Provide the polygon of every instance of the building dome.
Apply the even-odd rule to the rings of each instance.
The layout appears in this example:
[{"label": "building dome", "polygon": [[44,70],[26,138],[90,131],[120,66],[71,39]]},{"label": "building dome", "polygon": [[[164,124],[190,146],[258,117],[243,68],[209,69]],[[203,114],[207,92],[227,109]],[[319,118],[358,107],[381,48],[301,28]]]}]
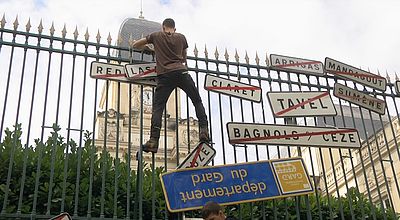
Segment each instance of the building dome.
[{"label": "building dome", "polygon": [[[134,40],[137,40],[150,34],[154,32],[161,31],[161,24],[159,23],[139,18],[140,19],[134,18],[127,18],[122,24],[119,31],[119,35],[121,36],[122,40],[117,43],[117,46],[125,48],[129,48],[129,39],[131,35]],[[131,59],[131,56],[129,56],[129,51],[123,50],[120,55],[124,59]],[[140,53],[133,53],[133,60],[141,60],[142,58]],[[153,57],[150,55],[144,55],[143,60],[148,62],[153,61]]]}]

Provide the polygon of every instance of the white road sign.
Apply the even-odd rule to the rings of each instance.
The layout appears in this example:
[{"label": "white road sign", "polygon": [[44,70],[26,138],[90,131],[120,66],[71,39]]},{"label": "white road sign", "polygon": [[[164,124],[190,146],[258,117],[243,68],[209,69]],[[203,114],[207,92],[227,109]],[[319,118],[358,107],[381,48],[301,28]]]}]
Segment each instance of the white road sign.
[{"label": "white road sign", "polygon": [[200,143],[197,147],[193,149],[190,153],[184,160],[177,168],[177,169],[195,167],[206,166],[214,157],[216,153],[215,149],[205,143]]},{"label": "white road sign", "polygon": [[213,91],[219,93],[225,94],[231,96],[237,97],[243,99],[249,100],[255,102],[261,102],[261,88],[259,87],[227,79],[218,77],[211,75],[207,74],[205,79],[205,83],[204,88],[209,91]]},{"label": "white road sign", "polygon": [[144,64],[127,64],[125,65],[126,73],[127,77],[131,79],[136,79],[153,77],[157,76],[156,69],[156,63],[146,63]]},{"label": "white road sign", "polygon": [[342,78],[351,80],[378,90],[385,91],[386,89],[386,80],[385,78],[360,69],[340,62],[330,58],[326,57],[325,62],[325,70],[330,73],[337,76]]},{"label": "white road sign", "polygon": [[370,96],[364,93],[354,89],[348,87],[339,83],[335,83],[334,90],[334,95],[339,98],[343,99],[347,101],[368,109],[377,113],[383,115],[385,114],[386,102],[383,100],[378,99],[372,96]]},{"label": "white road sign", "polygon": [[272,110],[275,117],[288,117],[327,116],[335,116],[337,113],[329,93],[328,91],[319,92],[315,91],[311,91],[309,92],[268,92],[267,95]]},{"label": "white road sign", "polygon": [[318,76],[322,76],[325,75],[322,62],[318,61],[311,60],[299,58],[290,57],[286,56],[271,54],[270,57],[271,65],[271,69],[279,70],[298,73],[309,74]]},{"label": "white road sign", "polygon": [[358,132],[356,129],[350,128],[333,128],[321,127],[299,126],[277,125],[240,123],[232,122],[227,124],[228,135],[230,144],[260,144],[277,145],[300,146],[332,147],[343,148],[361,148]]},{"label": "white road sign", "polygon": [[396,81],[395,84],[395,89],[398,95],[400,95],[400,81]]},{"label": "white road sign", "polygon": [[98,79],[104,79],[116,81],[132,83],[137,84],[141,84],[145,85],[156,86],[157,84],[155,80],[156,79],[150,79],[130,80],[130,79],[126,77],[126,74],[125,67],[122,65],[115,64],[105,63],[95,61],[91,63],[90,77]]}]

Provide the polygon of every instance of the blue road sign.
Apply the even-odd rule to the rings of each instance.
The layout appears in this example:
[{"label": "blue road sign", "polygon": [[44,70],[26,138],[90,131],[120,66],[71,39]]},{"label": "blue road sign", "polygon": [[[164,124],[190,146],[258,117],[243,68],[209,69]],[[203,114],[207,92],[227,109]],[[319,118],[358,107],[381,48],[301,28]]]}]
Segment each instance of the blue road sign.
[{"label": "blue road sign", "polygon": [[161,174],[161,180],[168,209],[172,212],[199,209],[208,201],[214,201],[224,205],[263,200],[285,196],[289,196],[307,194],[313,192],[313,188],[301,158],[288,158],[290,159],[268,161],[264,161],[208,167],[182,169]]}]

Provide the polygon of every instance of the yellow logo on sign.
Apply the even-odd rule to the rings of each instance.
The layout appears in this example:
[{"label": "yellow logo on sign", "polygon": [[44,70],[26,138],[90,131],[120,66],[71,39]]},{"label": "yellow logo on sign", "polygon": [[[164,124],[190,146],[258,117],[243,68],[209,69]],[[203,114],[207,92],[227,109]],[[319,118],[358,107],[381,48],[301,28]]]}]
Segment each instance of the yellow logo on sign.
[{"label": "yellow logo on sign", "polygon": [[308,175],[303,164],[301,160],[292,160],[290,161],[286,161],[282,162],[276,161],[272,162],[272,166],[276,174],[278,182],[282,191],[282,194],[300,192],[308,190],[313,190],[309,180]]}]

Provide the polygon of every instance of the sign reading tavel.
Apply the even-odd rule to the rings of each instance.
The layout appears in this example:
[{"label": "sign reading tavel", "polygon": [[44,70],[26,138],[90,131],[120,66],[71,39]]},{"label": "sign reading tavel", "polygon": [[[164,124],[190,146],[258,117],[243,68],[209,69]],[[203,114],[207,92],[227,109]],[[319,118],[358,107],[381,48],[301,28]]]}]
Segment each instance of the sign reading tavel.
[{"label": "sign reading tavel", "polygon": [[267,95],[268,98],[275,117],[282,117],[321,116],[335,116],[337,113],[329,93],[328,91],[323,92],[312,91],[308,92],[268,92]]},{"label": "sign reading tavel", "polygon": [[364,93],[354,89],[348,87],[339,83],[335,83],[334,90],[334,95],[339,98],[343,99],[347,101],[368,109],[377,113],[383,115],[385,114],[386,102],[383,100],[378,99],[372,96],[370,96]]},{"label": "sign reading tavel", "polygon": [[325,75],[322,62],[318,61],[311,60],[299,58],[290,57],[286,56],[272,54],[270,55],[271,65],[271,69],[286,71],[298,73],[310,74],[312,75],[321,76]]},{"label": "sign reading tavel", "polygon": [[204,86],[206,90],[213,91],[231,96],[232,96],[256,102],[261,102],[261,88],[252,85],[246,84],[231,80],[214,76],[212,75],[207,74],[206,77]]},{"label": "sign reading tavel", "polygon": [[353,81],[379,90],[384,91],[386,90],[386,80],[385,78],[360,69],[354,67],[340,62],[330,58],[326,57],[325,62],[325,70],[330,73],[338,76],[345,79],[349,79]]},{"label": "sign reading tavel", "polygon": [[308,194],[313,192],[313,187],[303,161],[301,158],[289,158],[285,159],[266,161],[260,161],[208,167],[204,167],[181,169],[161,174],[161,182],[168,210],[172,212],[176,212],[196,209],[200,209],[206,202],[211,201],[217,202],[222,205],[236,204],[240,203],[292,196]]},{"label": "sign reading tavel", "polygon": [[270,124],[256,124],[229,122],[231,123],[227,123],[228,136],[230,144],[262,144],[277,145],[300,146],[332,147],[345,148],[360,148],[360,141],[358,131],[352,128],[332,128],[322,127],[300,126],[294,126]]}]

